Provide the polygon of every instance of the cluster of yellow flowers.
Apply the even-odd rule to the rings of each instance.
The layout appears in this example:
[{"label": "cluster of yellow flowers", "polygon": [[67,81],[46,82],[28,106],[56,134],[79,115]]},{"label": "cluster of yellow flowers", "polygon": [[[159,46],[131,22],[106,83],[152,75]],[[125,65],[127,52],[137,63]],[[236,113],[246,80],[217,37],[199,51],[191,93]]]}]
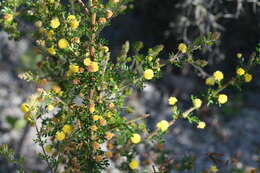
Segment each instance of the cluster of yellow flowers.
[{"label": "cluster of yellow flowers", "polygon": [[91,61],[91,59],[89,58],[85,58],[84,61],[84,66],[85,64],[88,68],[88,71],[91,72],[97,72],[99,69],[98,63],[96,62]]},{"label": "cluster of yellow flowers", "polygon": [[236,70],[236,74],[239,76],[243,76],[244,77],[244,81],[248,83],[249,82],[251,82],[253,77],[252,76],[251,74],[247,73],[246,72],[243,68],[239,67],[241,68],[239,68]]},{"label": "cluster of yellow flowers", "polygon": [[55,138],[57,141],[61,141],[65,139],[66,135],[67,133],[67,135],[71,133],[73,129],[71,125],[66,124],[66,125],[63,126],[62,131],[60,131],[56,132]]}]

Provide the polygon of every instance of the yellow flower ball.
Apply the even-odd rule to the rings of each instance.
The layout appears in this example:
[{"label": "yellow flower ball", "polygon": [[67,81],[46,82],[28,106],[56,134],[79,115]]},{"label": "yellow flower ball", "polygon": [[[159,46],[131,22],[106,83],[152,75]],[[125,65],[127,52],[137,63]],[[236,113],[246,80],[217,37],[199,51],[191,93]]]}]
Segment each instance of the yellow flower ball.
[{"label": "yellow flower ball", "polygon": [[252,81],[253,78],[251,74],[247,73],[244,75],[244,81],[248,83]]},{"label": "yellow flower ball", "polygon": [[102,156],[101,155],[97,155],[96,157],[95,155],[95,161],[97,162],[101,162],[102,160]]},{"label": "yellow flower ball", "polygon": [[93,142],[92,144],[93,150],[96,150],[100,148],[100,144],[96,142]]},{"label": "yellow flower ball", "polygon": [[71,21],[76,19],[76,16],[74,15],[69,15],[67,18],[68,21]]},{"label": "yellow flower ball", "polygon": [[113,157],[113,153],[111,151],[107,151],[105,154],[106,157],[108,158],[112,158]]},{"label": "yellow flower ball", "polygon": [[3,18],[6,22],[12,22],[13,20],[13,15],[11,14],[5,14]]},{"label": "yellow flower ball", "polygon": [[150,80],[154,77],[154,73],[152,69],[148,69],[144,71],[143,76],[145,79]]},{"label": "yellow flower ball", "polygon": [[213,73],[214,79],[217,81],[221,81],[224,77],[223,73],[221,71],[217,71]]},{"label": "yellow flower ball", "polygon": [[137,144],[141,141],[141,136],[138,134],[136,133],[132,135],[131,139],[132,143]]},{"label": "yellow flower ball", "polygon": [[29,105],[24,103],[20,106],[21,111],[24,113],[30,112],[29,111]]},{"label": "yellow flower ball", "polygon": [[96,125],[93,125],[89,128],[93,131],[96,131],[98,129]]},{"label": "yellow flower ball", "polygon": [[205,82],[205,84],[211,86],[215,85],[215,81],[214,77],[208,77]]},{"label": "yellow flower ball", "polygon": [[108,140],[111,140],[113,138],[114,134],[110,132],[106,132],[106,136],[104,137]]},{"label": "yellow flower ball", "polygon": [[52,88],[53,91],[57,94],[59,94],[61,92],[61,88],[57,85],[54,85]]},{"label": "yellow flower ball", "polygon": [[62,131],[58,131],[57,133],[56,131],[55,139],[59,141],[61,141],[65,139],[65,133]]},{"label": "yellow flower ball", "polygon": [[194,108],[199,109],[201,107],[202,103],[201,99],[197,98],[193,100],[193,104]]},{"label": "yellow flower ball", "polygon": [[106,18],[102,17],[100,18],[99,18],[98,22],[101,24],[103,24],[107,22]]},{"label": "yellow flower ball", "polygon": [[139,162],[137,160],[133,160],[129,163],[129,167],[132,169],[138,169],[139,165]]},{"label": "yellow flower ball", "polygon": [[46,145],[44,148],[44,150],[48,153],[52,153],[52,145],[48,144],[50,145]]},{"label": "yellow flower ball", "polygon": [[90,104],[89,107],[89,111],[90,113],[94,113],[95,109],[95,104]]},{"label": "yellow flower ball", "polygon": [[56,55],[56,51],[55,48],[51,47],[47,49],[48,53],[50,53],[52,55]]},{"label": "yellow flower ball", "polygon": [[96,121],[100,119],[101,117],[99,115],[95,115],[91,118],[95,121]]},{"label": "yellow flower ball", "polygon": [[224,94],[219,94],[218,98],[218,102],[221,104],[223,104],[227,102],[228,100],[228,96]]},{"label": "yellow flower ball", "polygon": [[50,26],[54,29],[58,28],[60,26],[60,22],[58,18],[56,17],[52,19],[50,23]]},{"label": "yellow flower ball", "polygon": [[71,127],[73,126],[67,124],[63,126],[62,131],[66,134],[67,134],[71,133],[73,128]]},{"label": "yellow flower ball", "polygon": [[58,42],[58,47],[61,49],[66,49],[69,45],[69,43],[66,39],[62,38],[64,39],[60,39]]},{"label": "yellow flower ball", "polygon": [[113,16],[113,12],[112,11],[108,9],[107,11],[106,9],[106,15],[108,19],[112,17]]},{"label": "yellow flower ball", "polygon": [[200,121],[197,126],[197,128],[204,129],[206,125],[206,123],[202,121]]},{"label": "yellow flower ball", "polygon": [[75,65],[70,65],[69,67],[69,71],[72,73],[78,73],[79,71],[79,66]]},{"label": "yellow flower ball", "polygon": [[47,108],[48,111],[52,111],[54,108],[54,106],[52,105],[48,105]]},{"label": "yellow flower ball", "polygon": [[237,53],[237,58],[239,58],[240,59],[243,55],[241,53]]},{"label": "yellow flower ball", "polygon": [[91,59],[89,58],[85,58],[83,63],[85,64],[83,65],[89,66],[91,63]]},{"label": "yellow flower ball", "polygon": [[175,97],[170,97],[168,100],[169,105],[175,105],[178,101],[179,100]]},{"label": "yellow flower ball", "polygon": [[240,76],[244,75],[245,74],[245,70],[243,68],[239,68],[236,70],[236,74]]},{"label": "yellow flower ball", "polygon": [[73,29],[77,29],[79,25],[79,21],[78,21],[75,19],[70,22],[70,27]]},{"label": "yellow flower ball", "polygon": [[188,49],[187,45],[183,43],[180,43],[178,47],[178,50],[183,53],[186,53]]},{"label": "yellow flower ball", "polygon": [[156,126],[157,126],[157,128],[164,132],[165,131],[168,129],[169,125],[168,121],[164,120],[163,120],[159,122],[158,122]]},{"label": "yellow flower ball", "polygon": [[98,63],[96,62],[91,62],[89,66],[88,67],[88,71],[91,72],[97,72],[99,69]]}]

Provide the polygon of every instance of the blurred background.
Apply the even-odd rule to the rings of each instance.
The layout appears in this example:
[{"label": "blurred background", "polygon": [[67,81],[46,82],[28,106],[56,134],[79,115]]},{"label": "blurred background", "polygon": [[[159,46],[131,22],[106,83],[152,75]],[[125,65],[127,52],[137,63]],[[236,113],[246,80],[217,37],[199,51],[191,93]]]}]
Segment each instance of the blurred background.
[{"label": "blurred background", "polygon": [[[162,59],[167,59],[168,53],[176,51],[179,42],[191,43],[196,37],[205,35],[210,32],[221,32],[221,38],[213,47],[205,49],[199,56],[209,61],[209,66],[205,69],[210,73],[219,70],[223,71],[227,78],[235,74],[236,54],[241,52],[247,59],[251,56],[260,40],[260,0],[254,0],[137,0],[126,14],[112,20],[112,25],[106,28],[102,34],[109,42],[113,56],[118,54],[123,43],[127,40],[131,42],[143,41],[146,49],[162,43],[166,48],[161,55]],[[254,78],[251,83],[243,85],[243,91],[236,89],[229,89],[225,91],[231,101],[221,107],[204,108],[196,114],[207,123],[206,130],[200,130],[184,121],[178,121],[165,138],[167,142],[165,147],[169,152],[173,160],[181,159],[185,156],[195,156],[196,167],[193,171],[198,172],[209,167],[213,161],[208,157],[208,153],[215,153],[224,154],[217,158],[223,160],[216,163],[222,172],[229,172],[231,166],[237,168],[232,171],[248,170],[252,167],[260,167],[260,83],[260,69],[255,68],[252,73]],[[10,41],[6,33],[0,31],[0,144],[7,143],[14,149],[16,156],[23,155],[26,159],[26,167],[30,170],[39,170],[46,173],[46,165],[39,160],[35,154],[38,149],[34,144],[32,140],[35,134],[31,128],[27,126],[19,107],[22,102],[34,91],[35,86],[25,82],[18,78],[18,73],[35,67],[38,57],[33,55],[31,41],[26,38],[18,42]],[[191,94],[198,95],[198,91],[205,90],[204,81],[192,72],[191,67],[187,65],[182,70],[172,66],[164,68],[161,79],[148,83],[143,92],[137,91],[129,100],[129,104],[135,107],[140,114],[147,113],[152,115],[148,122],[153,127],[158,120],[170,118],[171,113],[167,104],[167,98],[173,95],[178,97],[184,108],[189,102]],[[15,166],[7,165],[5,160],[0,158],[0,173],[10,173],[15,172]]]}]

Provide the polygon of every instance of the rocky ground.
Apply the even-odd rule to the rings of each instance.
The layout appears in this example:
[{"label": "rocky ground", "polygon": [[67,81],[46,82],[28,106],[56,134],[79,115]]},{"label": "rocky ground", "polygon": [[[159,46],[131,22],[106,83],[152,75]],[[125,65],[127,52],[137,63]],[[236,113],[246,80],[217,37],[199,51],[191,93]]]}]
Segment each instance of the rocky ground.
[{"label": "rocky ground", "polygon": [[[193,126],[184,121],[178,121],[173,128],[170,129],[170,133],[165,137],[166,141],[166,148],[172,151],[174,158],[180,158],[184,155],[190,154],[198,156],[197,162],[198,170],[211,165],[205,154],[209,152],[221,153],[225,154],[222,159],[225,160],[237,159],[236,167],[256,167],[260,151],[260,133],[259,129],[260,121],[260,106],[259,102],[260,96],[259,92],[260,84],[259,78],[255,84],[243,94],[237,102],[229,105],[226,112],[215,111],[206,113],[202,112],[197,113],[208,123],[206,130],[198,130]],[[21,154],[25,156],[26,160],[26,167],[30,169],[35,169],[44,170],[45,165],[35,157],[35,153],[39,150],[34,144],[32,140],[35,135],[34,131],[27,126],[19,130],[19,128],[12,130],[10,124],[5,121],[7,116],[22,119],[22,114],[19,109],[19,106],[32,91],[35,88],[17,77],[17,71],[21,67],[18,58],[27,49],[28,44],[25,40],[15,43],[11,41],[7,41],[7,37],[5,33],[0,33],[0,40],[3,40],[0,45],[0,144],[7,143],[15,150],[16,154]],[[175,92],[168,93],[174,88],[181,88],[180,98],[184,100],[188,100],[187,93],[192,92],[196,86],[186,77],[167,75],[167,79],[161,79],[161,85],[167,84],[167,89],[158,87],[158,84],[148,84],[144,91],[137,96],[132,98],[131,102],[138,110],[140,114],[145,113],[149,113],[152,117],[148,122],[152,127],[158,121],[162,119],[170,119],[170,111],[167,105],[167,99],[169,95],[176,94]],[[10,173],[15,171],[9,169],[4,161],[0,159],[0,173]]]}]

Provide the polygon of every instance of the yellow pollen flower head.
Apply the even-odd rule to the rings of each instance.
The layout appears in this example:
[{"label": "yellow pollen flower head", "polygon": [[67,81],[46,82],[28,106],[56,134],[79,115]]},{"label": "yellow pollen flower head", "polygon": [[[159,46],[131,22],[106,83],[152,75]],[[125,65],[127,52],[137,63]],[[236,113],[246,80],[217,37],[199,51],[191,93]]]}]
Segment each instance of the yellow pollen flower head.
[{"label": "yellow pollen flower head", "polygon": [[154,73],[152,69],[148,69],[144,71],[143,76],[145,79],[150,80],[154,77]]},{"label": "yellow pollen flower head", "polygon": [[113,12],[112,11],[108,9],[107,11],[106,9],[106,14],[108,19],[112,17],[113,16]]},{"label": "yellow pollen flower head", "polygon": [[193,104],[194,108],[199,109],[201,107],[202,103],[201,99],[197,98],[193,100]]},{"label": "yellow pollen flower head", "polygon": [[180,43],[178,46],[178,50],[183,53],[186,53],[188,49],[187,45],[183,43]]},{"label": "yellow pollen flower head", "polygon": [[100,18],[99,18],[98,22],[101,24],[103,24],[107,22],[106,18],[102,17]]},{"label": "yellow pollen flower head", "polygon": [[83,63],[85,64],[83,65],[89,66],[91,63],[91,59],[89,58],[85,58]]},{"label": "yellow pollen flower head", "polygon": [[101,126],[106,126],[107,125],[107,121],[104,119],[99,119],[99,122]]},{"label": "yellow pollen flower head", "polygon": [[137,144],[141,141],[141,136],[139,134],[135,133],[136,134],[132,134],[131,141],[132,143]]},{"label": "yellow pollen flower head", "polygon": [[4,17],[3,17],[6,22],[12,22],[13,20],[13,15],[11,14],[5,14]]},{"label": "yellow pollen flower head", "polygon": [[244,75],[245,74],[245,70],[243,68],[239,68],[236,70],[236,74],[240,76]]},{"label": "yellow pollen flower head", "polygon": [[95,121],[96,121],[100,119],[100,116],[99,115],[95,115],[91,118]]},{"label": "yellow pollen flower head", "polygon": [[62,131],[66,134],[67,134],[71,133],[73,128],[71,127],[73,126],[67,124],[63,126]]},{"label": "yellow pollen flower head", "polygon": [[78,73],[79,71],[79,66],[75,65],[71,65],[73,64],[69,65],[69,71],[72,73]]},{"label": "yellow pollen flower head", "polygon": [[212,165],[211,167],[210,165],[210,171],[214,173],[218,172],[219,171],[216,165]]},{"label": "yellow pollen flower head", "polygon": [[58,18],[56,17],[52,19],[50,23],[50,26],[54,29],[58,28],[60,26],[60,22]]},{"label": "yellow pollen flower head", "polygon": [[241,53],[237,53],[237,58],[239,58],[240,59],[243,55]]},{"label": "yellow pollen flower head", "polygon": [[46,50],[52,55],[56,55],[56,50],[52,47],[51,47]]},{"label": "yellow pollen flower head", "polygon": [[58,43],[58,47],[61,49],[65,49],[69,46],[69,42],[65,39],[63,38],[59,40]]},{"label": "yellow pollen flower head", "polygon": [[96,157],[95,155],[95,161],[97,162],[101,162],[102,160],[102,156],[101,155],[97,155]]},{"label": "yellow pollen flower head", "polygon": [[113,109],[115,107],[114,103],[109,103],[108,107],[109,109]]},{"label": "yellow pollen flower head", "polygon": [[129,163],[129,167],[132,169],[137,169],[139,166],[139,162],[137,160],[133,160]]},{"label": "yellow pollen flower head", "polygon": [[105,154],[106,157],[108,158],[112,158],[113,157],[113,153],[111,151],[107,151]]},{"label": "yellow pollen flower head", "polygon": [[25,113],[29,112],[29,108],[28,104],[23,103],[20,107],[21,111],[24,113]]},{"label": "yellow pollen flower head", "polygon": [[96,62],[90,62],[90,65],[88,65],[88,71],[91,72],[97,72],[99,69],[98,63]]},{"label": "yellow pollen flower head", "polygon": [[95,104],[90,104],[89,107],[89,111],[90,113],[94,113],[95,109]]},{"label": "yellow pollen flower head", "polygon": [[98,129],[96,125],[93,125],[89,128],[93,131],[96,131]]},{"label": "yellow pollen flower head", "polygon": [[48,144],[50,145],[46,145],[44,148],[44,150],[48,153],[52,153],[52,145]]},{"label": "yellow pollen flower head", "polygon": [[244,81],[247,83],[251,82],[253,78],[251,74],[247,73],[244,75]]},{"label": "yellow pollen flower head", "polygon": [[215,81],[214,77],[208,77],[205,82],[205,84],[211,86],[215,85]]},{"label": "yellow pollen flower head", "polygon": [[202,121],[200,121],[197,126],[197,128],[204,129],[206,125],[206,123]]},{"label": "yellow pollen flower head", "polygon": [[78,21],[75,19],[70,22],[70,27],[73,29],[77,29],[79,25],[79,21]]},{"label": "yellow pollen flower head", "polygon": [[50,104],[50,105],[47,106],[47,110],[50,111],[52,111],[54,108],[54,106]]},{"label": "yellow pollen flower head", "polygon": [[59,94],[61,92],[61,88],[57,85],[54,85],[52,88],[53,91],[57,94]]},{"label": "yellow pollen flower head", "polygon": [[221,104],[223,104],[227,102],[228,100],[228,96],[224,94],[219,94],[218,98],[218,102]]},{"label": "yellow pollen flower head", "polygon": [[213,73],[214,79],[218,81],[221,81],[224,77],[223,73],[221,71],[217,71]]},{"label": "yellow pollen flower head", "polygon": [[76,16],[74,15],[69,15],[67,18],[68,21],[75,20],[76,18]]},{"label": "yellow pollen flower head", "polygon": [[62,131],[58,131],[57,133],[56,131],[55,139],[59,141],[61,141],[65,139],[65,133]]},{"label": "yellow pollen flower head", "polygon": [[96,142],[92,143],[92,146],[94,150],[96,150],[100,148],[100,144]]},{"label": "yellow pollen flower head", "polygon": [[169,105],[175,105],[178,101],[179,100],[175,97],[170,97],[168,100]]},{"label": "yellow pollen flower head", "polygon": [[168,129],[169,125],[168,121],[164,120],[163,120],[159,122],[158,122],[156,126],[157,126],[157,128],[164,132],[165,131]]},{"label": "yellow pollen flower head", "polygon": [[105,137],[107,140],[111,140],[113,138],[114,134],[110,132],[107,132]]}]

